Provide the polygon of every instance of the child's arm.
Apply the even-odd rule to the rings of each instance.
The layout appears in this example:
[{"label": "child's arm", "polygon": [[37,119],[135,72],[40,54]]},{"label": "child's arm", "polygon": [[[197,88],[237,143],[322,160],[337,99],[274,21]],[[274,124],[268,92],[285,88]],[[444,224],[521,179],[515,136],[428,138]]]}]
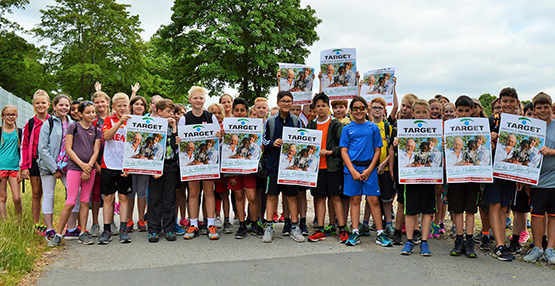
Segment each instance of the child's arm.
[{"label": "child's arm", "polygon": [[117,131],[121,126],[124,123],[129,119],[130,119],[131,116],[127,114],[124,114],[119,121],[108,130],[107,129],[104,133],[104,138],[106,141],[111,140]]},{"label": "child's arm", "polygon": [[[84,172],[89,173],[90,173],[94,164],[93,160],[93,164],[90,165],[81,161],[77,155],[72,148],[73,148],[73,141],[74,137],[70,131],[66,135],[66,140],[65,145],[66,153],[72,161],[78,165]],[[78,126],[74,126],[75,129]]]},{"label": "child's arm", "polygon": [[374,148],[374,156],[372,162],[369,167],[362,172],[361,177],[362,181],[366,181],[369,177],[372,172],[376,167],[377,163],[378,165],[380,155],[381,147],[378,147]]},{"label": "child's arm", "polygon": [[351,174],[354,180],[360,181],[362,180],[361,175],[354,167],[348,154],[348,148],[342,147],[341,150],[341,154],[346,167],[347,167]]},{"label": "child's arm", "polygon": [[392,110],[390,114],[390,117],[394,120],[395,120],[398,109],[399,104],[398,103],[398,98],[396,92],[396,83],[397,79],[394,75],[393,80],[394,84],[393,91],[393,105]]},{"label": "child's arm", "polygon": [[61,172],[59,172],[56,161],[50,151],[51,137],[50,139],[49,128],[53,128],[50,124],[48,120],[46,120],[41,127],[39,139],[38,143],[37,152],[40,158],[44,168],[47,169],[50,174],[54,174],[56,176],[60,176]]},{"label": "child's arm", "polygon": [[88,163],[88,165],[92,166],[94,168],[96,162],[100,152],[101,140],[100,138],[96,138],[94,143],[93,150],[93,154],[90,159]]},{"label": "child's arm", "polygon": [[393,166],[394,166],[394,148],[395,147],[391,146],[390,147],[388,158],[390,169],[389,167],[389,172],[392,179],[395,182]]}]

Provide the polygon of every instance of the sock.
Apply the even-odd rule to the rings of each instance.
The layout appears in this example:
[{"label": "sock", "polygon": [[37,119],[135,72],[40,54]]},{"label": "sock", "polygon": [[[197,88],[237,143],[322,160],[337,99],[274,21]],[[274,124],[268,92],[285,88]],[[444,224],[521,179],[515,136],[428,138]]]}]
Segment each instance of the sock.
[{"label": "sock", "polygon": [[359,229],[353,229],[352,233],[358,235],[359,235]]},{"label": "sock", "polygon": [[544,235],[542,238],[542,247],[540,248],[545,249],[547,248],[547,235]]},{"label": "sock", "polygon": [[462,240],[463,239],[463,235],[456,235],[456,239],[458,240]]},{"label": "sock", "polygon": [[55,236],[62,238],[62,235],[57,233],[56,232]]},{"label": "sock", "polygon": [[208,222],[209,221],[205,218],[203,221],[204,226],[206,227]]},{"label": "sock", "polygon": [[391,226],[392,224],[392,222],[386,222],[386,226]]},{"label": "sock", "polygon": [[229,217],[224,217],[224,223],[229,223],[230,222]]},{"label": "sock", "polygon": [[422,242],[423,243],[427,243],[427,239],[422,239],[421,243]]},{"label": "sock", "polygon": [[318,226],[318,230],[322,232],[324,232],[324,227],[322,226]]},{"label": "sock", "polygon": [[284,221],[285,224],[291,224],[291,219],[289,218],[285,218]]},{"label": "sock", "polygon": [[68,232],[73,232],[78,229],[76,228],[70,228],[72,229],[67,229]]},{"label": "sock", "polygon": [[300,224],[306,224],[306,218],[300,218]]},{"label": "sock", "polygon": [[399,229],[400,230],[396,229],[394,231],[394,235],[401,235],[402,233],[403,232]]},{"label": "sock", "polygon": [[408,239],[406,240],[412,244],[414,243],[413,240],[414,239]]},{"label": "sock", "polygon": [[111,231],[111,225],[109,224],[104,224],[104,231],[112,232]]},{"label": "sock", "polygon": [[120,231],[122,230],[126,230],[127,226],[127,223],[125,222],[120,222]]},{"label": "sock", "polygon": [[273,221],[268,221],[267,224],[267,226],[271,226],[273,229],[274,224]]},{"label": "sock", "polygon": [[377,236],[381,235],[383,232],[383,230],[377,230]]},{"label": "sock", "polygon": [[369,221],[363,221],[363,224],[368,225],[369,225]]},{"label": "sock", "polygon": [[244,222],[238,222],[240,223],[240,227],[246,227],[247,224],[246,221],[242,221]]},{"label": "sock", "polygon": [[466,240],[468,241],[472,241],[473,237],[473,235],[471,234],[466,234]]},{"label": "sock", "polygon": [[190,225],[196,227],[198,227],[198,218],[196,219],[190,219]]},{"label": "sock", "polygon": [[342,226],[340,226],[338,227],[340,231],[342,230],[346,230],[344,225]]},{"label": "sock", "polygon": [[488,231],[482,231],[482,234],[485,235],[489,235],[490,233],[489,229]]},{"label": "sock", "polygon": [[215,219],[213,218],[208,218],[207,221],[208,226],[214,226],[214,223]]},{"label": "sock", "polygon": [[292,223],[291,226],[292,224],[292,229],[297,228],[298,227],[298,223]]}]

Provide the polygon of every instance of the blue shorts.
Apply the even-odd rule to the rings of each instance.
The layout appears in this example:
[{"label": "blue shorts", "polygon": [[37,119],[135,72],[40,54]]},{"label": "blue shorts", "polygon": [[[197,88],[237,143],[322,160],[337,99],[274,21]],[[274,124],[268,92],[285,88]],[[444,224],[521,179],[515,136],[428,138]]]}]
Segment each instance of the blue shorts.
[{"label": "blue shorts", "polygon": [[500,204],[505,207],[510,206],[514,194],[516,189],[516,183],[499,183],[497,180],[499,179],[494,179],[494,183],[486,184],[484,194],[484,198],[487,204]]},{"label": "blue shorts", "polygon": [[[344,173],[344,187],[343,194],[347,196],[358,196],[362,195],[371,196],[380,196],[380,190],[378,182],[378,178],[376,170],[374,170],[366,181],[355,181],[350,173]],[[355,166],[355,169],[361,173],[364,169],[364,168]]]}]

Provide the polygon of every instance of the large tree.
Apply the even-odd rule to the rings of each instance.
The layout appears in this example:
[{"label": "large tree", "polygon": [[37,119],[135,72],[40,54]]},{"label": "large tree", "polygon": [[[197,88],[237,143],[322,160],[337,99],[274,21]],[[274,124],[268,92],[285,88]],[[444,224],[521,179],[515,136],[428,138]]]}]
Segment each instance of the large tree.
[{"label": "large tree", "polygon": [[275,75],[279,62],[303,63],[309,52],[308,48],[319,38],[314,28],[322,21],[315,16],[315,11],[309,5],[305,8],[300,7],[300,0],[253,0],[249,1],[239,0],[176,0],[173,7],[172,22],[158,31],[163,40],[162,45],[172,58],[172,70],[178,92],[184,93],[193,84],[205,85],[212,93],[220,93],[225,86],[237,88],[241,96],[252,102],[255,97],[267,95],[270,87],[277,85]]}]

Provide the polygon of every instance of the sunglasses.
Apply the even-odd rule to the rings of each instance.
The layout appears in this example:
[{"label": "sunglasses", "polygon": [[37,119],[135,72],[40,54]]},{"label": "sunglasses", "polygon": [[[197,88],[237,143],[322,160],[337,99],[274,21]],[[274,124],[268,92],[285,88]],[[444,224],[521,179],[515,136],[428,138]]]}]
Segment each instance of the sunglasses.
[{"label": "sunglasses", "polygon": [[360,106],[358,107],[352,107],[351,110],[356,112],[357,111],[365,111],[366,109],[366,107],[364,106]]}]

